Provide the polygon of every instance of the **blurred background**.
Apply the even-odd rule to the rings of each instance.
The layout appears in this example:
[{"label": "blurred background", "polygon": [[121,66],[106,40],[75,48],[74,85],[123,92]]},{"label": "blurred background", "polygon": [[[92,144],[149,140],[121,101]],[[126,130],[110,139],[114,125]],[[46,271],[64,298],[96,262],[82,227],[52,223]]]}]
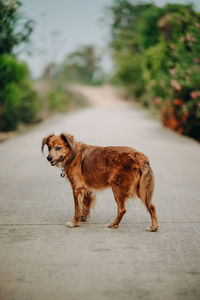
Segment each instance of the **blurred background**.
[{"label": "blurred background", "polygon": [[200,0],[186,1],[148,1],[114,0],[66,0],[52,1],[26,0],[22,1],[10,0],[0,0],[0,138],[3,139],[33,124],[40,122],[56,112],[66,112],[84,106],[87,101],[71,86],[78,85],[103,85],[108,84],[123,88],[126,98],[136,101],[146,108],[167,127],[181,134],[188,135],[200,141]]}]

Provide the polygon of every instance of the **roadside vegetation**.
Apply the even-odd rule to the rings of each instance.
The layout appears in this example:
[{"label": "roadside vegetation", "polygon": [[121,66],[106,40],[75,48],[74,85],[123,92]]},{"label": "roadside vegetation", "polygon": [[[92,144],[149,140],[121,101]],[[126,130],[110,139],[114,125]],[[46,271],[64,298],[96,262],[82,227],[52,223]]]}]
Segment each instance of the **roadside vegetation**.
[{"label": "roadside vegetation", "polygon": [[0,131],[8,131],[15,130],[20,122],[27,124],[34,122],[35,116],[39,108],[39,100],[37,94],[32,87],[28,67],[25,63],[18,60],[15,51],[18,46],[28,42],[34,25],[33,21],[20,16],[18,12],[21,5],[19,1],[6,1],[0,0],[0,78]]},{"label": "roadside vegetation", "polygon": [[[0,134],[1,132],[0,141],[11,135],[2,133],[15,131],[19,128],[39,122],[54,112],[65,112],[78,107],[85,105],[85,100],[79,95],[68,89],[64,83],[73,81],[91,84],[97,84],[99,79],[97,70],[99,71],[97,64],[98,59],[96,56],[93,46],[83,47],[81,51],[70,54],[68,59],[60,65],[49,64],[45,69],[40,79],[36,81],[32,80],[30,74],[29,69],[27,64],[18,58],[18,54],[25,49],[25,45],[29,45],[31,34],[34,28],[34,21],[25,17],[21,11],[22,1],[12,0],[0,0]],[[79,65],[77,59],[82,59]]]},{"label": "roadside vegetation", "polygon": [[158,112],[161,120],[164,125],[178,132],[200,140],[200,13],[196,12],[191,5],[171,4],[166,4],[163,8],[150,3],[134,4],[126,0],[114,0],[112,5],[109,10],[112,19],[111,30],[111,41],[110,45],[112,50],[115,67],[113,82],[126,86],[127,92],[146,107],[152,108]]},{"label": "roadside vegetation", "polygon": [[87,102],[85,98],[80,94],[65,84],[58,83],[53,80],[40,80],[35,81],[34,86],[40,98],[40,109],[37,114],[38,119],[41,120],[45,119],[51,115],[55,113],[64,113],[87,106]]},{"label": "roadside vegetation", "polygon": [[[112,50],[112,56],[114,63],[114,74],[111,79],[113,83],[124,86],[128,94],[132,96],[144,106],[156,112],[164,125],[182,134],[188,135],[200,141],[200,13],[195,11],[192,5],[167,4],[163,7],[159,7],[154,4],[146,3],[133,4],[130,0],[113,0],[113,4],[108,10],[108,16],[111,21],[111,39],[110,46]],[[18,54],[25,49],[25,45],[29,45],[31,34],[34,28],[34,21],[25,17],[21,11],[21,1],[13,0],[0,0],[0,132],[16,131],[20,126],[33,124],[42,120],[55,112],[64,112],[85,105],[86,101],[81,96],[74,93],[70,87],[73,83],[93,85],[99,85],[104,83],[106,77],[101,68],[101,55],[93,45],[82,45],[67,55],[61,63],[49,62],[39,80],[32,81],[28,66],[18,58]]]}]

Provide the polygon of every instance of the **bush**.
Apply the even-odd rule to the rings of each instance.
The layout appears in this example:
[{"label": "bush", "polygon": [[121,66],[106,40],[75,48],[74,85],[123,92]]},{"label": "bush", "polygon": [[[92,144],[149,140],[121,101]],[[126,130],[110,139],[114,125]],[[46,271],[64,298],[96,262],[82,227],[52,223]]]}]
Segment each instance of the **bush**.
[{"label": "bush", "polygon": [[30,19],[27,19],[19,10],[22,4],[20,0],[14,0],[10,1],[0,0],[0,78],[0,131],[8,131],[17,129],[19,122],[30,123],[34,121],[35,115],[39,107],[39,103],[37,98],[37,94],[31,88],[29,80],[29,73],[27,65],[17,60],[17,59],[13,54],[18,46],[28,42],[33,29],[34,22]]},{"label": "bush", "polygon": [[121,59],[121,63],[115,75],[115,79],[116,81],[125,85],[130,93],[137,97],[141,96],[143,92],[144,81],[142,77],[142,70],[141,57],[138,55],[135,56],[127,55]]},{"label": "bush", "polygon": [[38,95],[35,90],[32,89],[30,85],[29,85],[24,88],[24,93],[19,108],[19,113],[20,121],[21,121],[26,124],[31,124],[35,122],[36,115],[39,110],[41,106],[39,100]]},{"label": "bush", "polygon": [[186,134],[200,140],[200,34],[199,36],[200,28],[200,14],[196,13],[190,7],[186,8],[175,15],[174,13],[170,15],[170,25],[173,30],[171,38],[174,42],[169,44],[170,52],[169,59],[169,74],[166,83],[167,99],[163,98],[163,107],[161,111],[161,117],[163,124],[181,133]]},{"label": "bush", "polygon": [[183,134],[186,134],[200,140],[200,13],[194,11],[191,5],[168,4],[161,8],[149,4],[142,4],[134,5],[126,0],[116,0],[111,8],[113,16],[112,31],[112,39],[111,46],[113,50],[113,56],[116,67],[116,72],[115,76],[125,85],[130,93],[137,97],[136,99],[147,106],[154,107],[160,112],[161,119],[164,125]]},{"label": "bush", "polygon": [[69,101],[67,93],[60,87],[58,87],[60,86],[56,87],[52,90],[49,92],[48,97],[49,106],[50,110],[60,112],[65,112],[68,108]]},{"label": "bush", "polygon": [[[147,94],[150,95],[158,97],[162,97],[162,98],[166,96],[166,91],[165,87],[168,74],[169,74],[169,70],[168,61],[169,53],[168,49],[165,45],[164,43],[160,43],[156,45],[151,47],[144,51],[143,58],[143,72],[142,76],[143,76],[146,88]],[[153,98],[149,100],[149,104],[153,104],[152,103]],[[144,90],[143,88],[143,92],[144,94]]]},{"label": "bush", "polygon": [[20,105],[22,94],[21,90],[20,89],[16,83],[8,83],[1,91],[0,101],[1,105],[0,122],[0,130],[2,131],[6,131],[15,130],[17,127],[19,119],[19,115],[18,110]]},{"label": "bush", "polygon": [[32,89],[29,82],[29,74],[28,69],[25,63],[19,62],[14,56],[10,55],[0,55],[0,131],[8,131],[17,129],[19,122],[29,123],[33,122],[36,113],[39,107],[39,102],[37,98],[37,95]]}]

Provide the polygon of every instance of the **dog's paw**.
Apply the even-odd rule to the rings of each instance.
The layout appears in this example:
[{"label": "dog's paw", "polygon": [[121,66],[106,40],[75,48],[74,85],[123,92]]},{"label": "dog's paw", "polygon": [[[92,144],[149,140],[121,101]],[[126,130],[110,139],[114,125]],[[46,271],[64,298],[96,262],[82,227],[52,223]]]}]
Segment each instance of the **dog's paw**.
[{"label": "dog's paw", "polygon": [[75,224],[71,222],[67,222],[65,225],[66,227],[71,228],[75,227],[79,227],[79,225],[77,224]]},{"label": "dog's paw", "polygon": [[108,228],[118,228],[118,225],[114,223],[110,223],[108,226]]},{"label": "dog's paw", "polygon": [[89,220],[89,218],[84,216],[81,216],[81,222],[88,222]]},{"label": "dog's paw", "polygon": [[146,231],[149,232],[154,232],[158,231],[159,226],[157,225],[153,226],[150,226],[150,228],[147,228]]}]

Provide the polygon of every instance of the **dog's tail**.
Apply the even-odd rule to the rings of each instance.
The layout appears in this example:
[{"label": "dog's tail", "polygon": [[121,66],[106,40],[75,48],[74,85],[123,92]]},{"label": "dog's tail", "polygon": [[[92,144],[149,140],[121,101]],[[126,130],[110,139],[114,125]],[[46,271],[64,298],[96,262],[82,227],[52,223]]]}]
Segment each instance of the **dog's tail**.
[{"label": "dog's tail", "polygon": [[154,205],[152,204],[152,200],[154,189],[154,175],[149,163],[150,162],[144,162],[144,163],[141,169],[141,175],[138,186],[138,195],[146,207],[150,214],[151,215],[152,223],[151,231],[155,231],[159,228],[156,214],[156,209]]},{"label": "dog's tail", "polygon": [[141,174],[139,182],[138,191],[138,195],[139,197],[147,208],[149,210],[150,207],[152,203],[152,198],[154,190],[154,177],[153,172],[148,162],[146,162],[143,164],[142,171],[140,168],[140,174]]}]

